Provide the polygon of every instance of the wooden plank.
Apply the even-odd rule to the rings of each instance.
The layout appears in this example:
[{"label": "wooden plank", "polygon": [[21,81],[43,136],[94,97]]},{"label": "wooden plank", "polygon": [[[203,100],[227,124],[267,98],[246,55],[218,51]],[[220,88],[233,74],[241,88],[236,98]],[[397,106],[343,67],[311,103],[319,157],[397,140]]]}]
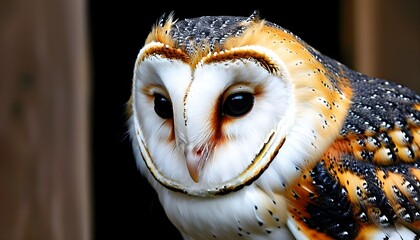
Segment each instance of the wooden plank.
[{"label": "wooden plank", "polygon": [[89,72],[85,8],[85,0],[4,0],[0,12],[0,175],[0,239],[15,240],[27,239],[36,240],[86,240],[91,238],[89,170]]},{"label": "wooden plank", "polygon": [[420,93],[420,1],[416,0],[392,1],[394,0],[346,0],[342,2],[342,33],[343,59],[357,70],[369,75],[387,79],[407,86]]}]

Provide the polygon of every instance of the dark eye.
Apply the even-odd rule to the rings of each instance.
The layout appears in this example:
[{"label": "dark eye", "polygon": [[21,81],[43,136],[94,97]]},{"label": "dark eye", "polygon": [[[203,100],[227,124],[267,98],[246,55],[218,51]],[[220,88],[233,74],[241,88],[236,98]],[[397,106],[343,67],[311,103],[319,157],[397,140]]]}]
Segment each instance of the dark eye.
[{"label": "dark eye", "polygon": [[228,116],[235,117],[239,117],[244,115],[249,112],[252,108],[254,103],[254,98],[253,94],[246,92],[239,92],[228,96],[225,100],[222,107],[223,114],[230,115]]},{"label": "dark eye", "polygon": [[168,119],[172,118],[173,114],[172,109],[172,105],[170,101],[164,96],[160,94],[156,93],[154,95],[154,109],[157,115],[162,118],[164,119]]}]

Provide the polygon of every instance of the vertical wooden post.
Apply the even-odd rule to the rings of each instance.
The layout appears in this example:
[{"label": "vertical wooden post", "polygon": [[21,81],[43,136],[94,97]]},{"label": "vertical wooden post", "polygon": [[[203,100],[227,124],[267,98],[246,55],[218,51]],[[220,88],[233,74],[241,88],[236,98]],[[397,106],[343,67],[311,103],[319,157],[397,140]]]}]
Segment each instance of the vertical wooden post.
[{"label": "vertical wooden post", "polygon": [[89,168],[89,72],[85,4],[85,0],[4,0],[0,9],[0,197],[0,239],[11,240],[87,240],[91,238]]},{"label": "vertical wooden post", "polygon": [[369,75],[376,77],[384,78],[407,86],[420,93],[420,15],[418,10],[420,9],[420,2],[416,0],[393,1],[391,0],[347,0],[342,2],[343,23],[342,28],[343,55],[348,61],[351,57],[353,67],[357,70]]}]

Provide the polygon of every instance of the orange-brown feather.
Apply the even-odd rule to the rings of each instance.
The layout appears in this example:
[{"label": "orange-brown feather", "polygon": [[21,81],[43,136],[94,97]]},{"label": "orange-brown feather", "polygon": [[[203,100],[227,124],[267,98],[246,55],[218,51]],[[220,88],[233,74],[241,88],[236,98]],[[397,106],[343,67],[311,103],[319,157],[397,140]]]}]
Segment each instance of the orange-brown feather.
[{"label": "orange-brown feather", "polygon": [[[373,195],[368,189],[368,185],[376,184],[375,189],[380,189],[396,216],[396,224],[400,224],[411,229],[416,229],[420,232],[420,218],[416,218],[411,220],[403,220],[404,216],[409,209],[406,209],[408,203],[413,209],[420,210],[419,196],[411,188],[412,180],[417,181],[417,188],[420,183],[420,163],[418,158],[416,159],[417,165],[412,161],[408,163],[403,161],[398,164],[404,164],[409,172],[399,171],[393,171],[379,161],[369,162],[361,160],[357,149],[360,149],[360,145],[353,146],[356,136],[353,136],[351,141],[347,138],[341,138],[334,143],[324,155],[322,159],[323,167],[336,182],[340,186],[347,192],[347,200],[350,205],[354,220],[357,224],[358,231],[356,239],[366,239],[371,232],[378,231],[379,218],[382,214],[380,206],[376,206],[374,201],[367,199],[374,197],[381,197]],[[310,227],[305,223],[313,217],[308,207],[319,204],[316,199],[319,197],[319,190],[314,186],[315,181],[311,176],[312,169],[309,168],[288,188],[286,197],[290,203],[289,212],[296,221],[300,229],[309,235],[319,231]],[[352,155],[361,163],[365,162],[371,166],[371,176],[376,176],[376,183],[371,183],[372,179],[368,179],[361,169],[352,168],[346,165],[342,160],[345,155],[349,156]],[[408,199],[404,207],[401,199]],[[364,211],[365,217],[361,216]]]}]

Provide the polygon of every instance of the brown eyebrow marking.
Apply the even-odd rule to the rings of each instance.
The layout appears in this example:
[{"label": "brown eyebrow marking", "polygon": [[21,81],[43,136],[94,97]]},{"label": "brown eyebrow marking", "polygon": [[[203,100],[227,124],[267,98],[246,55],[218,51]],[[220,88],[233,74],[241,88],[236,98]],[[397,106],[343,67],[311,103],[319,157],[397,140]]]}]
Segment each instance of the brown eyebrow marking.
[{"label": "brown eyebrow marking", "polygon": [[260,63],[262,67],[272,74],[277,74],[279,71],[279,66],[271,59],[264,54],[251,49],[237,49],[233,50],[216,52],[203,59],[201,63],[206,64],[225,61],[230,61],[235,60],[252,59]]},{"label": "brown eyebrow marking", "polygon": [[138,60],[138,64],[148,57],[156,55],[159,55],[166,58],[170,59],[179,60],[185,63],[189,63],[189,58],[187,54],[180,49],[171,47],[168,45],[162,45],[158,46],[154,46],[149,48],[143,53],[142,57]]}]

